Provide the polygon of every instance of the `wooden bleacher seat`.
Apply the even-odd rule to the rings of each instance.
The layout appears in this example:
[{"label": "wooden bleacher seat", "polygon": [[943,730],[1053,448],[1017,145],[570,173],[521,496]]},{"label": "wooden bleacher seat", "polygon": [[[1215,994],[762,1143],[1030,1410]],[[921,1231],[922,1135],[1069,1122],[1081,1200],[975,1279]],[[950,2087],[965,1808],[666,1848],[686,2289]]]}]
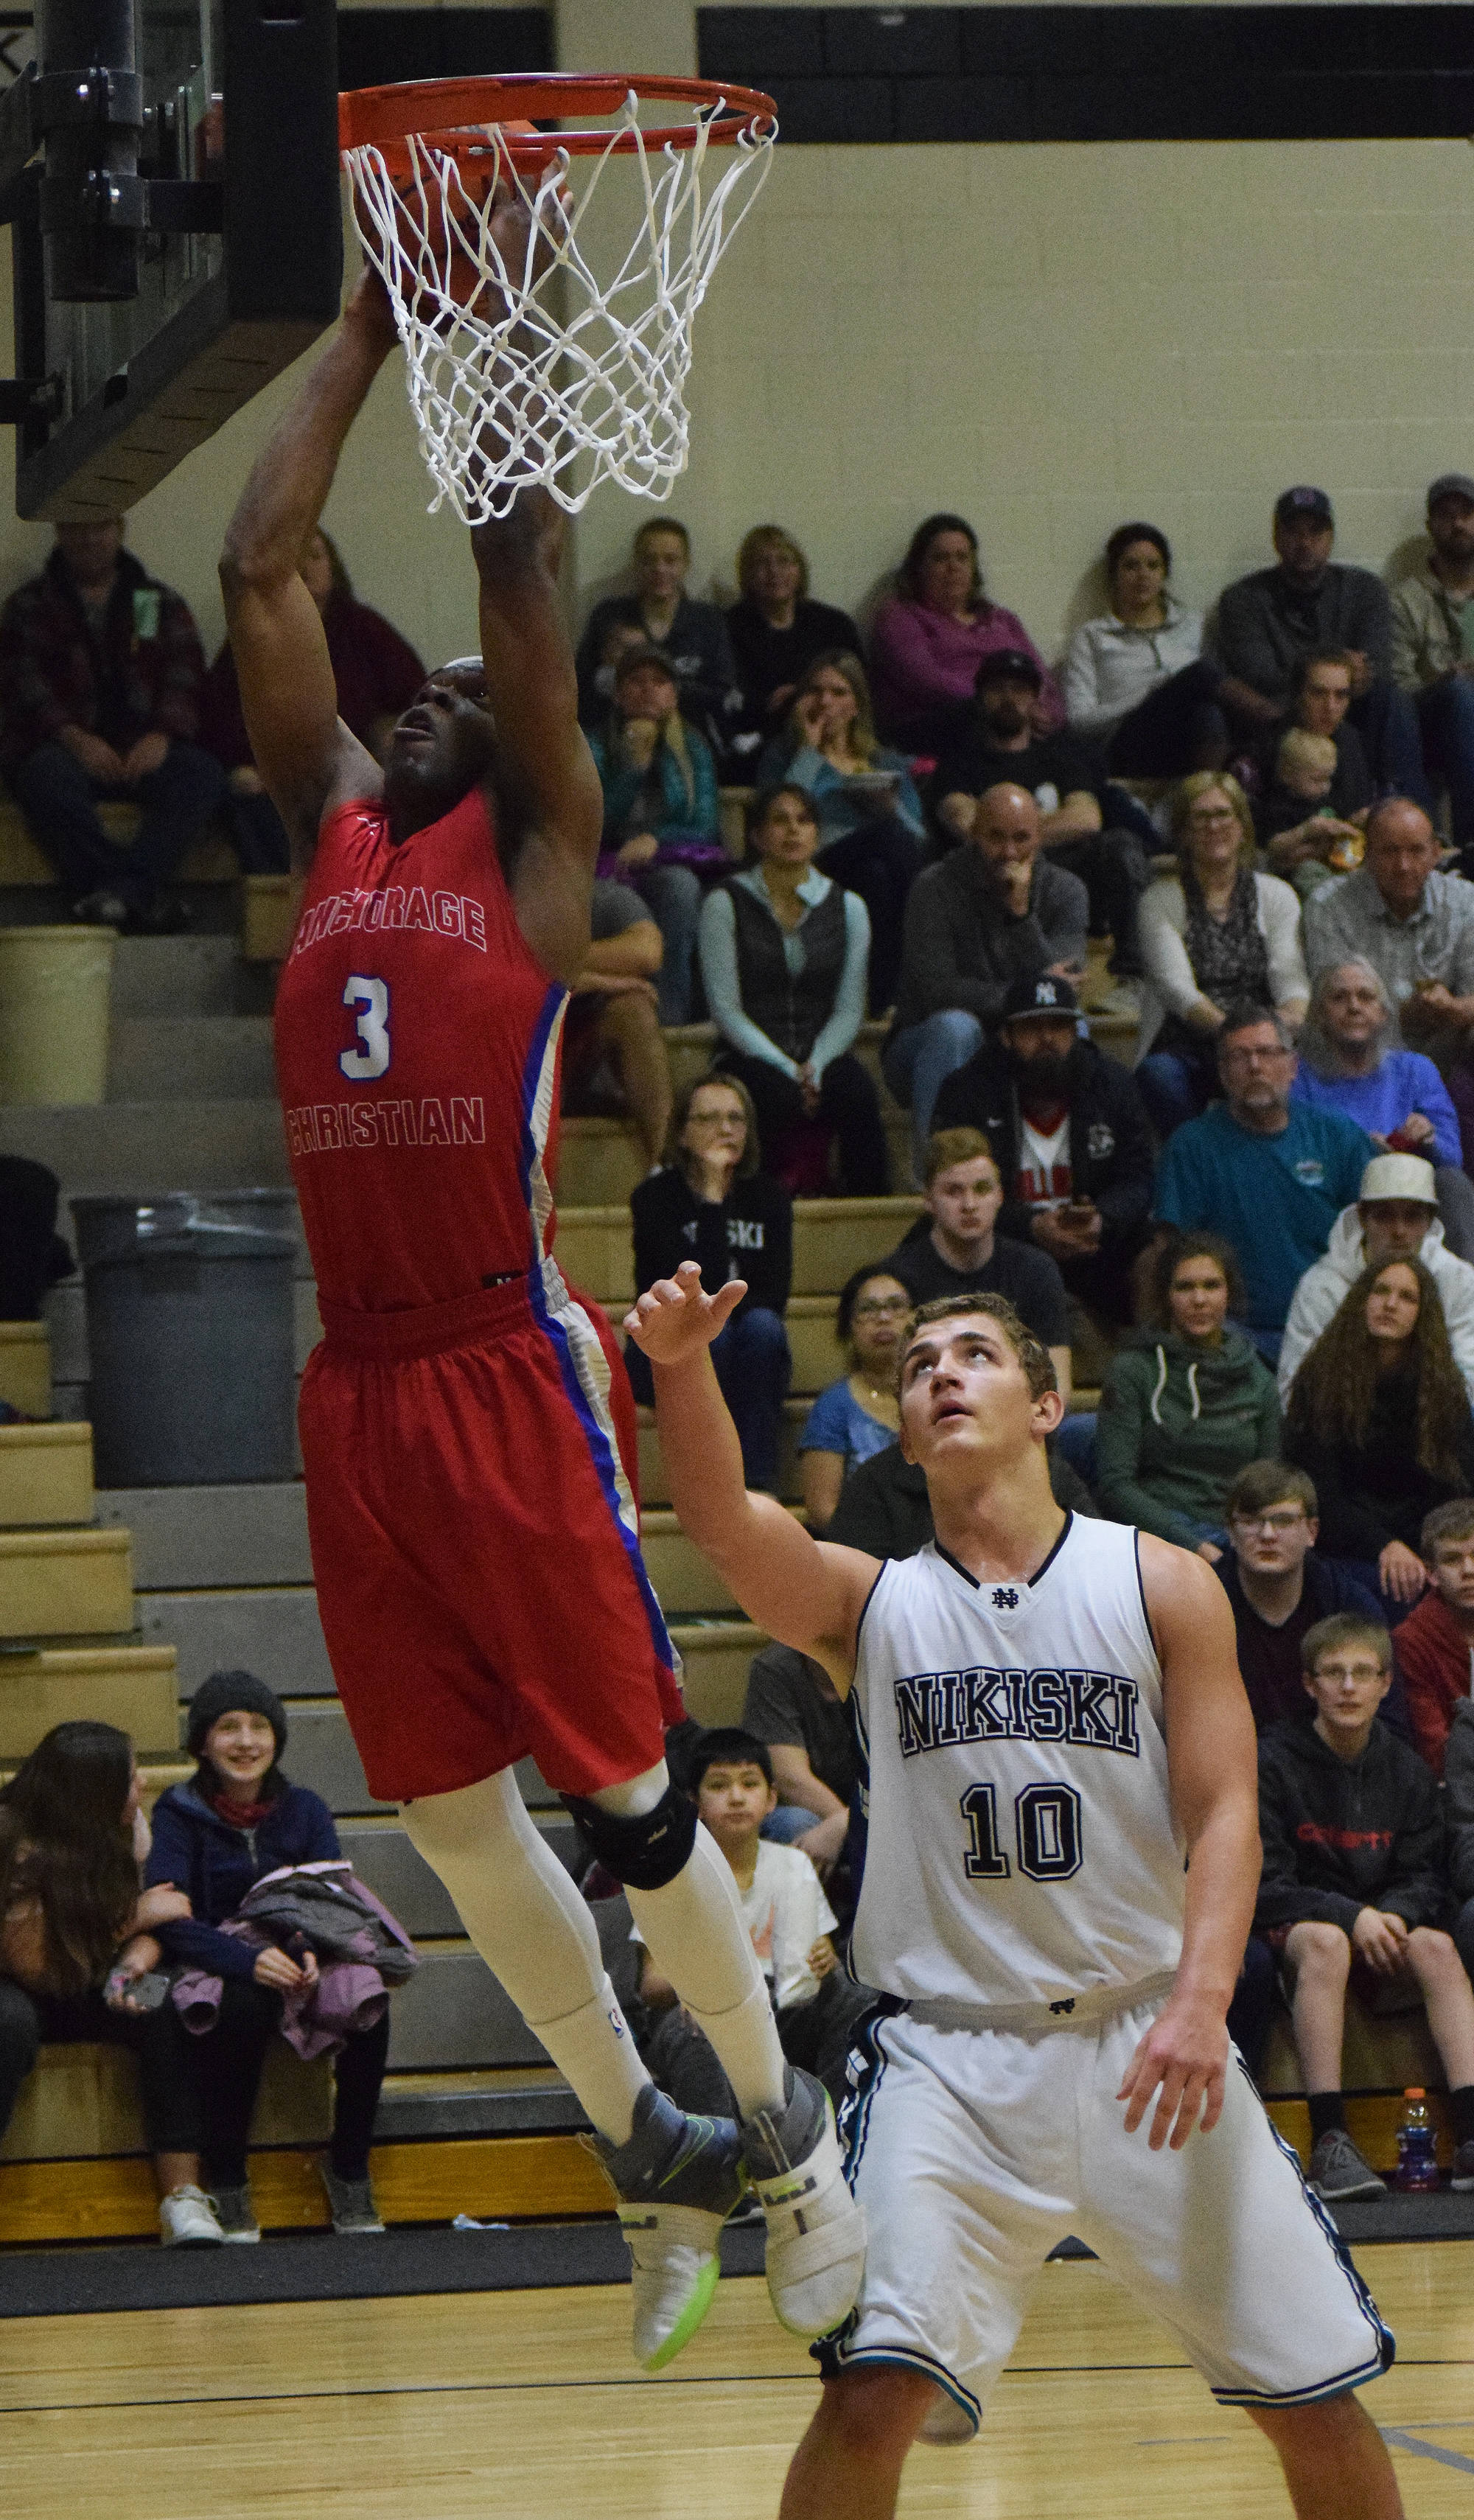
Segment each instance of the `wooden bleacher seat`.
[{"label": "wooden bleacher seat", "polygon": [[91,1428],[86,1423],[71,1421],[0,1426],[0,1529],[90,1524],[94,1508]]},{"label": "wooden bleacher seat", "polygon": [[0,1399],[32,1419],[50,1418],[52,1404],[50,1333],[44,1322],[0,1322]]},{"label": "wooden bleacher seat", "polygon": [[[21,807],[9,798],[0,798],[0,886],[54,886],[58,879],[54,867],[35,842]],[[195,883],[233,883],[240,878],[239,861],[223,827],[212,825],[185,855],[178,870],[177,880]],[[136,835],[141,814],[136,806],[123,801],[102,801],[98,813],[110,838],[118,846],[128,847]]]}]

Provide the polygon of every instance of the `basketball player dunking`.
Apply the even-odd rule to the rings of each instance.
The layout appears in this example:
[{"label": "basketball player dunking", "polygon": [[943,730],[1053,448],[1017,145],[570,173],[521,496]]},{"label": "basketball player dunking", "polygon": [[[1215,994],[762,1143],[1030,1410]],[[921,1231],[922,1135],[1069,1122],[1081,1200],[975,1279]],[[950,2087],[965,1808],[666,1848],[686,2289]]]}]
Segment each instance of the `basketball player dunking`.
[{"label": "basketball player dunking", "polygon": [[1226,1596],[1201,1560],[1134,1529],[1063,1515],[1050,1494],[1044,1439],[1063,1414],[1050,1360],[1001,1297],[948,1298],[920,1309],[906,1334],[900,1373],[901,1445],[926,1475],[937,1539],[913,1559],[886,1562],[814,1540],[773,1500],[743,1492],[739,1450],[706,1350],[743,1288],[706,1296],[691,1265],[643,1295],[627,1325],[652,1362],[662,1447],[679,1516],[753,1620],[825,1665],[851,1703],[869,1800],[869,1846],[854,1936],[855,1974],[883,1992],[853,2063],[844,2120],[851,2178],[869,2218],[869,2259],[854,2316],[818,2349],[827,2385],[787,2478],[783,2520],[889,2520],[910,2443],[970,2440],[1050,2247],[1073,2230],[1173,2329],[1220,2401],[1243,2407],[1277,2449],[1300,2520],[1395,2520],[1402,2507],[1387,2452],[1351,2391],[1391,2362],[1393,2341],[1257,2097],[1225,2031],[1260,1874],[1255,1746]]},{"label": "basketball player dunking", "polygon": [[[341,723],[321,617],[298,569],[351,426],[396,338],[386,296],[372,273],[359,282],[337,333],[260,457],[229,530],[222,566],[228,624],[254,758],[287,827],[306,896],[277,995],[276,1055],[292,1168],[326,1332],[302,1378],[300,1425],[318,1608],[339,1691],[375,1798],[402,1802],[408,1835],[448,1887],[472,1940],[578,2095],[598,2133],[634,2260],[636,2354],[658,2368],[693,2332],[717,2282],[716,2238],[748,2172],[766,2208],[770,2291],[784,2325],[814,2336],[844,2316],[856,2295],[865,2240],[822,2088],[787,2069],[730,1871],[664,1767],[663,1728],[681,1709],[672,1649],[641,1559],[634,1490],[635,1412],[612,1334],[563,1285],[552,1249],[559,1037],[570,985],[584,964],[603,808],[599,779],[576,716],[575,669],[557,592],[562,518],[541,488],[473,533],[482,653],[434,672],[395,727],[384,771]],[[706,2031],[736,2091],[744,2125],[686,2118],[649,2084],[603,1971],[590,1912],[519,1799],[513,1763],[531,1753],[621,1882],[652,1957]],[[500,240],[519,263],[526,231]]]}]

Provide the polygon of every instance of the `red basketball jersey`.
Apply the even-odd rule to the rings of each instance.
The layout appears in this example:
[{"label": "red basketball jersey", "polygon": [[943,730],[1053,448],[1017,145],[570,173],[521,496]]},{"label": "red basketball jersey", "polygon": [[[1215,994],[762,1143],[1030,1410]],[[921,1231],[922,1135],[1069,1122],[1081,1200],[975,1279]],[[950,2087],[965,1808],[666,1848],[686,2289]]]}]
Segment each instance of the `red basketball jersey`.
[{"label": "red basketball jersey", "polygon": [[535,1270],[552,1247],[559,1045],[567,989],[541,968],[518,927],[485,797],[475,788],[448,814],[396,846],[388,839],[386,811],[379,801],[349,801],[324,819],[298,929],[279,981],[275,1019],[276,1061],[291,1166],[319,1289],[331,1303],[373,1310],[435,1305],[477,1290],[491,1278]]}]

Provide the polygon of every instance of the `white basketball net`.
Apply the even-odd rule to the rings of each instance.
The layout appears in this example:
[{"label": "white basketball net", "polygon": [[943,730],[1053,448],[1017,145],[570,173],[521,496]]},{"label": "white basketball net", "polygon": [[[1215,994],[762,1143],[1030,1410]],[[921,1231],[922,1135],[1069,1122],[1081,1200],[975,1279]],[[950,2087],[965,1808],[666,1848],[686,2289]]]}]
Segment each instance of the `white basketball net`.
[{"label": "white basketball net", "polygon": [[[683,393],[691,363],[691,329],[719,257],[755,199],[771,160],[774,129],[741,130],[710,198],[701,195],[709,124],[721,108],[696,109],[691,149],[664,148],[652,162],[637,120],[638,97],[630,91],[603,152],[583,161],[579,198],[566,202],[570,156],[559,150],[532,190],[514,166],[512,180],[534,221],[521,264],[509,268],[491,233],[493,199],[480,205],[467,193],[456,158],[427,136],[409,137],[410,180],[396,185],[379,149],[365,144],[344,152],[359,241],[385,281],[407,355],[409,388],[424,459],[437,488],[430,514],[447,501],[468,525],[505,515],[519,489],[541,482],[565,510],[575,514],[604,478],[648,499],[665,499],[689,459],[689,418]],[[612,279],[600,281],[580,247],[580,229],[617,140],[633,133],[643,213],[634,240]],[[481,276],[467,292],[468,263]]]}]

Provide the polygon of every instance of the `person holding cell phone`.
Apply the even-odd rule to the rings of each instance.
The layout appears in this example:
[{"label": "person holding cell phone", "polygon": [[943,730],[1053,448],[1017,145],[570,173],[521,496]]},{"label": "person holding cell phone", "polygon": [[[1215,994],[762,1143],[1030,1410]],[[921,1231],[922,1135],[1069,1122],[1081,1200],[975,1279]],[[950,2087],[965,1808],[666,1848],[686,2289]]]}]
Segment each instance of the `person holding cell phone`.
[{"label": "person holding cell phone", "polygon": [[201,2182],[186,2030],[168,1996],[157,1932],[190,1913],[189,1898],[171,1883],[142,1886],[151,1843],[132,1745],[126,1733],[107,1724],[79,1720],[52,1728],[0,1793],[0,2136],[7,2126],[41,2044],[106,2043],[130,2047],[138,2061],[142,2109],[158,2193],[163,2245],[218,2244],[224,2236]]},{"label": "person holding cell phone", "polygon": [[765,746],[756,773],[760,790],[787,785],[801,788],[814,801],[822,839],[816,861],[822,872],[864,900],[871,926],[869,1007],[873,1014],[892,1005],[898,980],[904,904],[923,857],[924,820],[920,800],[905,759],[877,742],[865,668],[856,654],[831,650],[817,657],[801,681],[785,733]]}]

